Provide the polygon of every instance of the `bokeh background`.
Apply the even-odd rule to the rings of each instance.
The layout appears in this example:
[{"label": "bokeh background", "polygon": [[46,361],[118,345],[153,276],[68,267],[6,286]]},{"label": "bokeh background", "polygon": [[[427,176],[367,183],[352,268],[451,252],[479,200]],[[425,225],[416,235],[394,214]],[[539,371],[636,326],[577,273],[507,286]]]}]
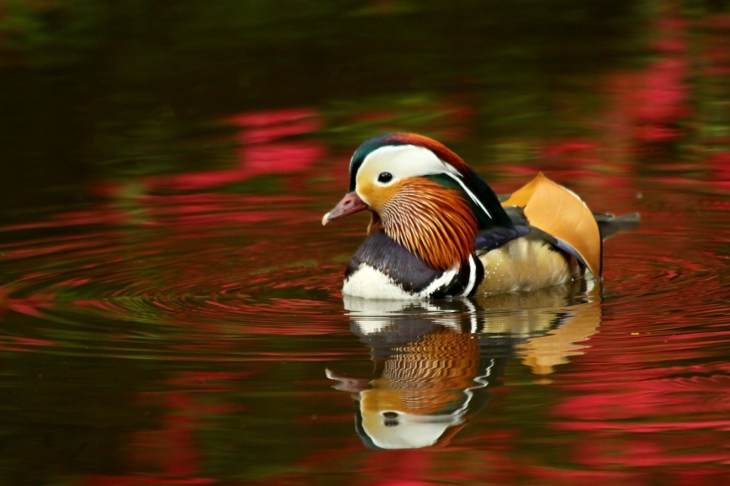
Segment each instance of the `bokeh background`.
[{"label": "bokeh background", "polygon": [[[730,464],[728,274],[730,265],[730,5],[727,0],[517,0],[508,2],[457,0],[282,1],[1,0],[0,9],[0,484],[357,484],[410,485],[448,482],[538,484],[723,484]],[[542,343],[526,330],[534,317],[513,306],[497,312],[505,320],[482,345],[482,358],[499,359],[501,371],[490,400],[447,444],[418,451],[367,450],[353,428],[353,400],[325,378],[325,367],[366,377],[372,375],[371,348],[349,329],[358,322],[343,307],[339,290],[342,269],[363,235],[364,217],[321,230],[318,219],[345,192],[349,154],[363,139],[391,130],[422,132],[443,141],[458,152],[500,192],[508,192],[540,170],[581,193],[593,209],[642,213],[642,229],[608,243],[603,298],[585,294],[575,301],[537,306],[555,321],[590,310],[577,333],[561,339],[570,345],[540,365],[529,351]]]}]

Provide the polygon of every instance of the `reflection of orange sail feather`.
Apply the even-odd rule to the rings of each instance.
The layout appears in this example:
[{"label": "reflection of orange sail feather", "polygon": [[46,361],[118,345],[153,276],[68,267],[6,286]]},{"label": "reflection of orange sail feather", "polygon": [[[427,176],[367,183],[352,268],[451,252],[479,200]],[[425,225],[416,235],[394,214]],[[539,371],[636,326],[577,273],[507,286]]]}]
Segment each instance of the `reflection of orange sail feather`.
[{"label": "reflection of orange sail feather", "polygon": [[557,365],[568,363],[570,357],[583,354],[588,346],[584,343],[597,331],[601,318],[601,309],[600,302],[597,297],[598,289],[592,290],[596,300],[565,308],[567,316],[563,325],[542,336],[537,336],[517,346],[522,358],[522,362],[530,368],[535,375],[548,375],[554,372]]},{"label": "reflection of orange sail feather", "polygon": [[535,178],[512,194],[509,199],[503,202],[503,206],[515,206],[523,208],[526,217],[531,225],[547,233],[571,246],[580,256],[594,275],[599,276],[601,272],[601,240],[598,226],[592,213],[586,205],[576,194],[539,173]]}]

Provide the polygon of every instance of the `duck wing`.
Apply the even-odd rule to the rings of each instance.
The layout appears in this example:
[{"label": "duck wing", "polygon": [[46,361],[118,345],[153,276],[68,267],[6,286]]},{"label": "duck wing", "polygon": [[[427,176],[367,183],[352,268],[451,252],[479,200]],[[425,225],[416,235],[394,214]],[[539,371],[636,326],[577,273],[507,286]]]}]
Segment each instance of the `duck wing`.
[{"label": "duck wing", "polygon": [[501,204],[506,208],[520,208],[529,225],[556,239],[556,246],[574,255],[596,276],[600,276],[602,268],[602,240],[598,222],[589,208],[575,193],[565,187],[554,182],[540,172],[535,178],[513,193]]},{"label": "duck wing", "polygon": [[530,233],[531,229],[527,224],[523,225],[515,225],[510,227],[496,226],[480,231],[475,238],[475,250],[478,256],[496,248],[500,247],[510,241]]}]

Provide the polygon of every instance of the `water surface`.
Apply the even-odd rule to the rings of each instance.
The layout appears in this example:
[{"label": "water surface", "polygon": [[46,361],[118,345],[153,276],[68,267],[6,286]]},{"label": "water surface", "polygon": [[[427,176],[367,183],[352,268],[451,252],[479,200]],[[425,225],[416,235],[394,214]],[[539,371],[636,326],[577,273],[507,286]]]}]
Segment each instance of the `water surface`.
[{"label": "water surface", "polygon": [[[536,2],[470,4],[448,11],[437,2],[386,2],[284,9],[223,1],[210,8],[188,1],[163,11],[134,2],[20,5],[0,15],[0,102],[5,109],[0,125],[0,344],[2,405],[0,475],[7,484],[476,484],[720,484],[730,476],[730,84],[730,10],[722,3],[564,1],[550,8]],[[641,227],[606,242],[604,283],[583,282],[533,293],[454,302],[388,303],[343,299],[339,291],[344,266],[364,234],[364,215],[323,229],[318,221],[346,190],[349,153],[363,138],[392,129],[420,131],[442,140],[461,154],[501,193],[512,191],[539,170],[579,192],[596,211],[641,212]]]}]

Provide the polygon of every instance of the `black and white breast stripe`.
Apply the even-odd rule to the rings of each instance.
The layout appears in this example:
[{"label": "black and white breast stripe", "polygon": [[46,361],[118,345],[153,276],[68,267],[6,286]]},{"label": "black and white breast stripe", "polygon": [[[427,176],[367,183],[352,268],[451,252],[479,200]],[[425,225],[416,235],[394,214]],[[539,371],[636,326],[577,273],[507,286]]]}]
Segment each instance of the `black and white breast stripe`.
[{"label": "black and white breast stripe", "polygon": [[377,231],[367,238],[353,256],[346,270],[343,294],[369,298],[393,299],[412,298],[440,298],[452,296],[469,296],[473,294],[483,278],[484,270],[478,258],[473,254],[458,266],[444,271],[433,269],[420,258],[412,253],[389,237],[382,231]]}]

